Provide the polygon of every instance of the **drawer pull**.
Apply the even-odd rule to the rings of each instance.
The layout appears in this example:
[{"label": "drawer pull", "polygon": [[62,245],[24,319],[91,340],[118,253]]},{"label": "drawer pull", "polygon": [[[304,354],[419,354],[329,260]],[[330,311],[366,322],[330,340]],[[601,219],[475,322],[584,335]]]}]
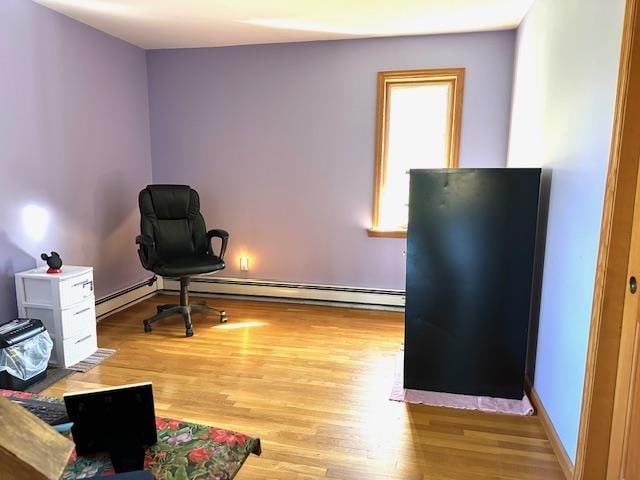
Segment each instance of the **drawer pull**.
[{"label": "drawer pull", "polygon": [[92,337],[91,333],[90,335],[88,335],[76,341],[75,343],[78,344]]},{"label": "drawer pull", "polygon": [[86,307],[88,308],[85,308],[74,313],[74,315],[78,315],[88,311],[92,308],[90,307]]},{"label": "drawer pull", "polygon": [[91,280],[86,280],[84,281],[83,281],[73,284],[73,287],[77,287],[81,286],[83,288],[88,285],[89,285],[91,290],[93,290],[93,281]]}]

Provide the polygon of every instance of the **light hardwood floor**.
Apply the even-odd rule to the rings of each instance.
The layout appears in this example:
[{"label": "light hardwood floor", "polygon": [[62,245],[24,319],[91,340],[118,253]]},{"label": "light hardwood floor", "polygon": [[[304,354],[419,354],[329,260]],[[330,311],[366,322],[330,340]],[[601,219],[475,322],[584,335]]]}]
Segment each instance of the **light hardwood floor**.
[{"label": "light hardwood floor", "polygon": [[143,333],[142,319],[152,314],[156,305],[176,299],[158,296],[103,320],[98,326],[99,346],[119,349],[116,354],[90,372],[73,374],[43,393],[59,397],[66,391],[152,380],[158,414],[228,428],[262,438],[263,456],[251,456],[237,476],[237,480],[262,479],[440,479],[449,480],[542,479],[563,479],[560,468],[537,417],[524,418],[397,403],[388,400],[397,356],[403,337],[403,315],[398,313],[288,304],[209,299],[211,305],[226,307],[229,317],[228,329],[215,328],[218,324],[214,316],[194,315],[195,337],[186,338],[180,316],[159,322],[151,333]]}]

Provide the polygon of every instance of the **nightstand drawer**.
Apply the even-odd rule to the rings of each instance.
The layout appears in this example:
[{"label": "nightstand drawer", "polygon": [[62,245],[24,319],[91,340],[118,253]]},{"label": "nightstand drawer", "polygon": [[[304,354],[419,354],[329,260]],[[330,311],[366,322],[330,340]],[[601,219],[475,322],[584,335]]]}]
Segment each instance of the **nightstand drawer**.
[{"label": "nightstand drawer", "polygon": [[63,310],[26,306],[24,308],[24,313],[20,312],[21,316],[38,319],[42,321],[45,327],[49,332],[52,338],[61,340],[77,336],[84,333],[96,333],[96,321],[94,297],[92,297],[83,302],[72,307]]},{"label": "nightstand drawer", "polygon": [[95,335],[96,331],[96,320],[95,305],[93,297],[87,301],[68,309],[62,310],[61,322],[62,326],[62,338],[65,339],[83,334],[91,334]]},{"label": "nightstand drawer", "polygon": [[[85,359],[92,354],[96,352],[97,348],[97,338],[95,334],[83,334],[72,338],[67,339],[60,343],[55,342],[55,347],[52,353],[51,361],[55,359],[58,366],[68,367],[77,363]],[[62,351],[57,350],[62,348]]]},{"label": "nightstand drawer", "polygon": [[48,307],[64,309],[82,301],[87,298],[94,295],[93,272],[92,267],[72,266],[64,266],[62,272],[57,274],[46,274],[46,267],[42,267],[23,272],[16,273],[15,277],[17,301],[19,305],[28,305],[36,307]]},{"label": "nightstand drawer", "polygon": [[60,283],[60,308],[63,309],[82,301],[94,295],[93,272],[89,271],[82,275],[66,279]]}]

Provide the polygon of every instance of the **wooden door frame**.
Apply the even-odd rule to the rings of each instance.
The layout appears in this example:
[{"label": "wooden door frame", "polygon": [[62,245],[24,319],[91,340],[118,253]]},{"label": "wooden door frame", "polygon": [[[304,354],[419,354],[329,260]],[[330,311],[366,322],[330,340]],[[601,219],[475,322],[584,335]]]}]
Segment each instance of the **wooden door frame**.
[{"label": "wooden door frame", "polygon": [[607,178],[594,293],[581,416],[580,421],[574,480],[602,480],[606,478],[610,447],[610,440],[614,411],[614,399],[621,341],[621,332],[633,219],[640,146],[640,89],[640,21],[639,10],[640,0],[627,0],[623,31],[611,150]]}]

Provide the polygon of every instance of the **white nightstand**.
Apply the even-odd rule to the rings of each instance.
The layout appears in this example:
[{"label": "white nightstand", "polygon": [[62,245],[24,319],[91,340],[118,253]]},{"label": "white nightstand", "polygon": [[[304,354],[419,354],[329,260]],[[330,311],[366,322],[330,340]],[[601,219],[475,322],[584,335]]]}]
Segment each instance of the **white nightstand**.
[{"label": "white nightstand", "polygon": [[20,317],[40,319],[47,329],[54,342],[50,363],[62,367],[68,367],[86,358],[97,350],[95,300],[93,284],[93,267],[63,265],[61,274],[46,274],[47,266],[15,274],[18,311]]}]

